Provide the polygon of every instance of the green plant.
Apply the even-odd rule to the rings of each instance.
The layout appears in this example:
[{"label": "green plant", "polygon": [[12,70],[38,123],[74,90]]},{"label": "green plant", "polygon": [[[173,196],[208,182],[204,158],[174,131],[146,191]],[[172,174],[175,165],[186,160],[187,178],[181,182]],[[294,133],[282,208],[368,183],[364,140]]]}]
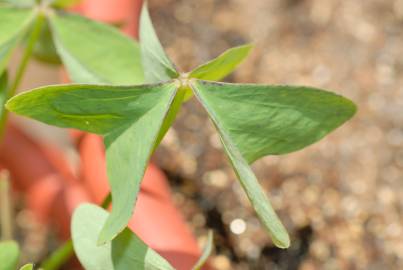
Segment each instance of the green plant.
[{"label": "green plant", "polygon": [[[91,83],[127,85],[144,83],[144,77],[140,59],[140,47],[137,42],[123,35],[113,27],[87,19],[83,17],[65,12],[63,8],[77,2],[77,0],[8,0],[10,1],[0,0],[0,98],[1,112],[0,133],[3,133],[7,119],[7,112],[4,108],[4,104],[9,98],[13,97],[25,73],[27,65],[32,56],[40,60],[53,64],[63,63],[73,81],[79,83]],[[19,255],[18,245],[14,242],[0,242],[0,249],[1,262],[0,269],[11,270],[15,269]],[[42,263],[41,268],[45,270],[58,269],[71,255],[73,251],[72,241],[68,241]],[[19,44],[23,44],[23,55],[14,78],[8,78],[7,65],[13,51]],[[144,258],[130,254],[131,258],[143,264],[145,269],[152,269],[154,261],[166,261],[150,249],[146,249],[149,255]],[[203,255],[193,269],[198,269],[203,265],[211,251],[212,239],[210,235]],[[140,241],[135,235],[127,231],[120,239],[125,243],[133,238]],[[105,247],[97,248],[94,241],[92,251],[101,252]],[[102,206],[106,208],[110,202],[110,198],[106,198]],[[128,258],[128,254],[118,255],[123,261]],[[32,269],[34,265],[26,265],[21,269]],[[76,250],[86,250],[75,245]],[[94,216],[98,209],[93,208]],[[83,257],[95,255],[91,253]],[[139,246],[138,242],[135,247]]]},{"label": "green plant", "polygon": [[[111,215],[94,205],[84,205],[77,210],[73,218],[72,233],[75,250],[83,265],[90,269],[95,265],[108,265],[114,269],[126,269],[125,265],[135,266],[127,252],[131,250],[147,269],[173,269],[164,259],[144,245],[138,237],[125,228],[132,214],[142,178],[149,159],[172,124],[182,104],[194,95],[206,110],[219,134],[225,151],[249,199],[276,246],[286,249],[290,244],[289,236],[275,213],[248,164],[264,156],[286,154],[303,148],[319,140],[353,116],[356,110],[355,105],[347,99],[332,93],[308,87],[220,83],[216,82],[232,72],[249,53],[251,46],[247,45],[234,48],[188,73],[179,73],[166,55],[153,28],[146,5],[141,15],[140,45],[120,35],[115,29],[57,10],[54,2],[42,3],[32,9],[0,8],[0,18],[7,16],[6,23],[19,22],[18,33],[6,26],[9,32],[0,36],[0,51],[9,54],[10,49],[33,24],[24,59],[29,58],[44,23],[48,25],[57,53],[66,67],[72,80],[77,83],[93,83],[49,86],[38,88],[11,98],[6,105],[9,110],[54,126],[78,129],[103,136],[106,149],[107,169],[111,189],[113,206]],[[18,76],[8,89],[7,97],[13,96],[20,80]],[[202,265],[207,256],[203,256],[196,269]],[[20,69],[22,74],[26,65],[23,61]],[[128,250],[120,250],[121,245],[127,245]],[[211,243],[207,246],[205,254],[209,253]]]}]

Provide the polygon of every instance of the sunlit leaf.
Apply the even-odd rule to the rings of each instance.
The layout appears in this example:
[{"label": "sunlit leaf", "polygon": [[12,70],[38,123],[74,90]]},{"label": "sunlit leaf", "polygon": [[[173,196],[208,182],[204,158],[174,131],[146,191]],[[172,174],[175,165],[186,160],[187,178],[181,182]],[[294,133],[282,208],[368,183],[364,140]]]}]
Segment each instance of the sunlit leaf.
[{"label": "sunlit leaf", "polygon": [[0,74],[2,74],[7,64],[13,50],[26,32],[28,28],[34,17],[33,15],[33,11],[26,9],[0,7]]},{"label": "sunlit leaf", "polygon": [[14,241],[2,241],[4,242],[0,242],[0,270],[14,270],[16,269],[20,254],[20,252],[18,244]]},{"label": "sunlit leaf", "polygon": [[250,163],[263,156],[285,154],[301,149],[319,140],[351,118],[356,110],[355,105],[349,100],[333,93],[308,87],[288,86],[270,86],[247,84],[248,85],[236,84],[214,83],[199,81],[194,84],[203,99],[204,104],[212,110],[223,128],[229,132],[229,136],[244,158]]},{"label": "sunlit leaf", "polygon": [[75,251],[82,265],[88,270],[96,269],[99,270],[125,270],[130,269],[143,270],[172,270],[174,269],[166,260],[153,250],[146,245],[143,241],[127,228],[112,241],[101,246],[97,246],[97,238],[103,224],[110,214],[98,206],[87,204],[83,204],[74,211],[72,222],[72,238]]},{"label": "sunlit leaf", "polygon": [[220,80],[231,73],[249,54],[253,46],[249,44],[241,46],[232,48],[226,51],[222,54],[216,58],[194,69],[189,75],[189,77],[194,78],[205,80],[215,81]]},{"label": "sunlit leaf", "polygon": [[280,154],[295,151],[313,143],[352,117],[355,111],[355,106],[351,101],[331,93],[311,88],[282,86],[242,85],[194,81],[193,86],[196,95],[208,112],[219,132],[224,148],[247,195],[258,215],[268,231],[275,245],[281,248],[289,247],[290,242],[287,232],[275,213],[248,164],[260,157],[270,154]]},{"label": "sunlit leaf", "polygon": [[17,113],[40,121],[48,124],[63,127],[74,128],[102,135],[113,132],[119,129],[127,127],[135,121],[140,119],[154,107],[156,107],[165,97],[171,93],[172,86],[155,85],[135,86],[86,85],[57,85],[42,87],[20,94],[11,99],[7,104],[8,109]]},{"label": "sunlit leaf", "polygon": [[[142,9],[140,21],[140,39],[142,60],[146,81],[150,83],[156,83],[173,79],[178,77],[179,75],[174,66],[166,54],[157,36],[151,21],[146,1],[145,1]],[[186,91],[184,89],[180,89],[177,94],[173,102],[163,123],[156,142],[154,149],[158,146],[175,119],[180,109],[185,96]]]},{"label": "sunlit leaf", "polygon": [[[99,243],[103,243],[112,239],[126,226],[133,212],[134,206],[143,176],[150,157],[157,141],[158,134],[176,93],[176,85],[172,83],[159,87],[159,97],[155,99],[155,104],[153,108],[149,110],[137,121],[130,125],[112,132],[105,137],[107,167],[108,175],[112,192],[112,212],[99,236]],[[138,103],[133,105],[140,109],[144,104]]]},{"label": "sunlit leaf", "polygon": [[151,83],[166,81],[179,76],[179,75],[174,66],[165,53],[163,47],[162,47],[154,29],[153,25],[151,21],[147,6],[147,1],[143,5],[140,21],[140,42],[141,46],[142,62],[144,70],[146,82]]},{"label": "sunlit leaf", "polygon": [[140,47],[135,41],[123,35],[116,29],[110,26],[87,19],[77,15],[61,13],[56,13],[50,17],[51,26],[57,50],[73,81],[79,83],[94,83],[126,85],[135,84],[140,84],[144,82],[144,77],[141,64]]},{"label": "sunlit leaf", "polygon": [[[235,47],[228,50],[223,53],[216,58],[196,68],[188,74],[189,78],[196,78],[204,80],[209,80],[214,81],[219,80],[225,77],[231,73],[249,54],[253,46],[249,44],[241,46]],[[190,99],[193,95],[193,92],[191,90],[186,92],[184,99],[186,101]]]},{"label": "sunlit leaf", "polygon": [[44,87],[20,94],[9,100],[6,106],[10,110],[19,114],[56,126],[74,128],[103,135],[106,148],[107,170],[112,193],[113,210],[100,235],[100,244],[112,239],[126,226],[132,214],[140,184],[142,179],[150,156],[153,150],[164,119],[176,93],[176,84],[171,82],[166,84],[161,84],[137,86],[64,85]]}]

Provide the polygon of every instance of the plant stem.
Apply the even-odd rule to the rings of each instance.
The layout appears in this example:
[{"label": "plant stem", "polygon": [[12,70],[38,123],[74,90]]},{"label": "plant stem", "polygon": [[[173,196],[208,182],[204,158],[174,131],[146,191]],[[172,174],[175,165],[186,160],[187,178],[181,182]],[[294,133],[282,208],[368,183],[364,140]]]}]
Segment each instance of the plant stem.
[{"label": "plant stem", "polygon": [[13,234],[12,209],[10,192],[10,188],[9,175],[8,171],[4,170],[0,172],[0,205],[1,229],[2,235],[1,240],[9,240],[13,239]]},{"label": "plant stem", "polygon": [[[34,47],[40,36],[41,31],[45,21],[45,16],[39,12],[37,15],[36,20],[29,37],[23,54],[22,59],[17,69],[14,81],[12,83],[9,88],[7,92],[7,99],[8,99],[14,96],[20,84],[32,54]],[[7,120],[8,112],[3,105],[0,122],[0,139],[4,133],[5,125]]]},{"label": "plant stem", "polygon": [[54,251],[53,252],[50,257],[49,257],[41,264],[41,268],[44,270],[54,270],[58,269],[64,264],[68,261],[73,254],[74,250],[73,249],[73,244],[71,239],[67,240],[62,246],[59,247]]}]

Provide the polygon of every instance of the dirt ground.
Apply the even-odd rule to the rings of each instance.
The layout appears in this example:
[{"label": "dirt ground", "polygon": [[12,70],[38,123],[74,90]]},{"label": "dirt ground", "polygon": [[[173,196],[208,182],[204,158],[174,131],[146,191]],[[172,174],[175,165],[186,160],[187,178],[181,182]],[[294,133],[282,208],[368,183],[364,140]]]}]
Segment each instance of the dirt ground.
[{"label": "dirt ground", "polygon": [[184,212],[194,231],[202,240],[208,227],[214,229],[216,237],[216,254],[211,261],[219,269],[403,269],[403,21],[403,0],[203,0],[159,0],[150,2],[151,13],[161,39],[169,54],[182,70],[187,70],[217,55],[229,47],[251,42],[256,45],[252,56],[226,81],[278,84],[308,85],[332,90],[354,100],[360,108],[354,119],[320,142],[301,151],[281,157],[268,156],[252,166],[292,237],[292,247],[286,251],[274,248],[251,208],[222,152],[219,141],[210,122],[196,100],[186,104],[173,130],[169,132],[155,158],[170,177],[175,190],[175,201]]}]

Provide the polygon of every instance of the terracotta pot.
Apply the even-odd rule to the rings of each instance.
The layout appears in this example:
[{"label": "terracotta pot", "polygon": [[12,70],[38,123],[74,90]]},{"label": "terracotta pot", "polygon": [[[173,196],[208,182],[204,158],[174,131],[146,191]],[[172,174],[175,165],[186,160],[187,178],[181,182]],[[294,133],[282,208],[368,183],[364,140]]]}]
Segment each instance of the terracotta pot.
[{"label": "terracotta pot", "polygon": [[[70,234],[70,220],[75,207],[84,202],[95,202],[103,199],[108,192],[108,187],[105,166],[104,151],[101,137],[91,134],[84,134],[78,145],[81,161],[81,175],[79,179],[74,178],[61,152],[38,143],[32,140],[18,128],[10,125],[7,130],[4,142],[0,147],[0,162],[10,171],[14,184],[27,196],[27,206],[35,215],[37,219],[57,231],[61,239],[67,239]],[[174,205],[170,197],[170,191],[165,176],[156,166],[150,165],[147,170],[142,184],[135,212],[129,226],[148,244],[164,256],[178,269],[189,269],[200,255],[200,251],[194,238],[185,224],[184,219]],[[34,166],[25,166],[29,164]]]},{"label": "terracotta pot", "polygon": [[[29,136],[13,125],[8,124],[5,135],[0,147],[0,162],[10,171],[13,187],[25,194],[28,209],[32,211],[36,216],[37,220],[46,225],[67,228],[63,230],[58,230],[60,234],[64,238],[68,237],[69,231],[70,216],[67,210],[65,202],[60,199],[64,191],[80,183],[74,176],[68,163],[61,152],[54,148],[48,145],[42,145],[28,137]],[[61,218],[56,219],[51,217],[54,212],[60,213]],[[89,202],[89,199],[84,200]]]},{"label": "terracotta pot", "polygon": [[72,10],[95,20],[104,22],[120,26],[123,30],[125,32],[134,37],[137,37],[138,31],[138,20],[140,12],[142,1],[140,0],[87,0],[80,2],[80,4],[72,8]]}]

